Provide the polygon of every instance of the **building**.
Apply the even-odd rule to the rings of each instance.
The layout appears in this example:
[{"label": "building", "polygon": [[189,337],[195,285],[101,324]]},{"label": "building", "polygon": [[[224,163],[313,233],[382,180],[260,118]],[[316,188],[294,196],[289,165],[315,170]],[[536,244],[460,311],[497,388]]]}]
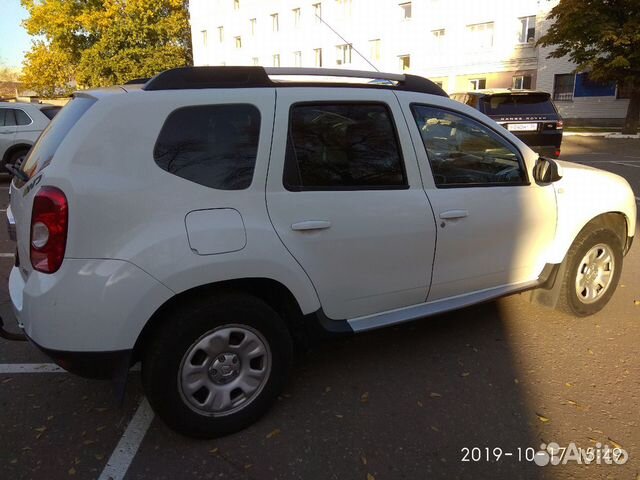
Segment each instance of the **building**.
[{"label": "building", "polygon": [[190,11],[195,65],[249,65],[344,68],[389,71],[406,71],[431,78],[450,93],[472,89],[505,87],[542,89],[551,92],[561,113],[569,123],[622,123],[628,103],[623,92],[614,85],[602,86],[590,82],[586,74],[575,75],[573,65],[566,59],[546,59],[549,49],[539,48],[534,44],[548,25],[547,14],[559,0],[492,0],[488,2],[460,0],[190,0]]}]

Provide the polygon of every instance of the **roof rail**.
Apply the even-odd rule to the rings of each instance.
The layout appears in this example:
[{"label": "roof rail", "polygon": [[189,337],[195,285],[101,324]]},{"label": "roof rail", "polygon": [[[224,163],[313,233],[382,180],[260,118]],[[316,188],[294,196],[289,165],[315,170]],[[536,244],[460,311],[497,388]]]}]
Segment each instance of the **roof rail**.
[{"label": "roof rail", "polygon": [[[162,72],[145,83],[143,89],[148,91],[161,90],[220,88],[294,87],[299,86],[306,86],[368,88],[377,88],[408,91],[444,96],[448,96],[443,89],[428,79],[413,75],[354,70],[311,68],[266,68],[258,66],[225,66],[187,67],[173,69]],[[316,76],[350,78],[359,78],[377,80],[386,80],[396,84],[386,84],[382,82],[364,84],[360,83],[336,82],[311,82],[307,81],[293,82],[274,82],[270,76]]]}]

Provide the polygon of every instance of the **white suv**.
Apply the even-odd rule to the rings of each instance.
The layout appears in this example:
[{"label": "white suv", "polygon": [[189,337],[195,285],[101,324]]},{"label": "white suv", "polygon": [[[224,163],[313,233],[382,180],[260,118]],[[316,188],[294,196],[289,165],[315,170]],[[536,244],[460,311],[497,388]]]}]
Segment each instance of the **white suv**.
[{"label": "white suv", "polygon": [[19,165],[41,133],[60,109],[60,107],[46,104],[14,103],[0,102],[0,173],[7,173],[4,167],[8,165]]},{"label": "white suv", "polygon": [[[292,361],[292,346],[315,332],[355,333],[433,315],[527,289],[535,300],[582,317],[600,310],[613,295],[635,231],[636,211],[634,194],[625,179],[601,170],[540,158],[521,141],[480,112],[451,99],[434,83],[416,76],[339,70],[202,67],[165,71],[144,84],[80,92],[57,116],[32,150],[12,188],[11,206],[17,226],[17,258],[8,283],[18,323],[30,340],[63,367],[80,375],[124,379],[131,364],[141,360],[144,389],[155,411],[174,429],[193,436],[211,437],[239,430],[260,418],[283,387]],[[307,79],[313,75],[330,75],[334,83]]]}]

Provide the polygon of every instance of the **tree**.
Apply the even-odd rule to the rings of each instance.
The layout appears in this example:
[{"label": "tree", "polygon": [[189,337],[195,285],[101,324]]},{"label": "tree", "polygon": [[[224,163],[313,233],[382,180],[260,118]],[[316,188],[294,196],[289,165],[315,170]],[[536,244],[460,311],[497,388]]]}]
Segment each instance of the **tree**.
[{"label": "tree", "polygon": [[30,15],[23,23],[30,35],[39,36],[25,58],[23,81],[31,88],[41,95],[64,94],[75,87],[74,82],[83,87],[106,86],[125,82],[132,79],[151,76],[163,70],[192,64],[191,43],[187,0],[20,0]]},{"label": "tree", "polygon": [[560,58],[567,55],[577,65],[576,70],[580,72],[588,72],[591,80],[604,83],[616,82],[619,87],[625,85],[630,88],[631,96],[622,133],[637,133],[640,117],[640,0],[560,0],[559,4],[552,9],[548,18],[553,21],[549,29],[538,41],[538,45],[555,47],[547,58]]}]

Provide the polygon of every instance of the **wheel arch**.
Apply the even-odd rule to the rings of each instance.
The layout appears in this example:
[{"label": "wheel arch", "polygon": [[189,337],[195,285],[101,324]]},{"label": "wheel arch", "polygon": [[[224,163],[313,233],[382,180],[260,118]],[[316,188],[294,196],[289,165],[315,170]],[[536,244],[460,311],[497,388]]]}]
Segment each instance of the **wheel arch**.
[{"label": "wheel arch", "polygon": [[257,297],[276,311],[284,321],[296,343],[306,343],[306,330],[303,319],[304,315],[298,302],[291,290],[279,281],[268,278],[261,278],[255,277],[221,281],[194,287],[174,295],[157,309],[144,326],[136,341],[133,351],[132,363],[139,360],[146,344],[153,335],[156,329],[166,321],[170,321],[171,311],[187,306],[205,296],[211,296],[230,291],[245,293]]},{"label": "wheel arch", "polygon": [[24,150],[28,151],[32,146],[33,145],[26,143],[22,142],[11,146],[5,152],[2,159],[2,163],[5,164],[8,160],[15,152],[19,151]]}]

